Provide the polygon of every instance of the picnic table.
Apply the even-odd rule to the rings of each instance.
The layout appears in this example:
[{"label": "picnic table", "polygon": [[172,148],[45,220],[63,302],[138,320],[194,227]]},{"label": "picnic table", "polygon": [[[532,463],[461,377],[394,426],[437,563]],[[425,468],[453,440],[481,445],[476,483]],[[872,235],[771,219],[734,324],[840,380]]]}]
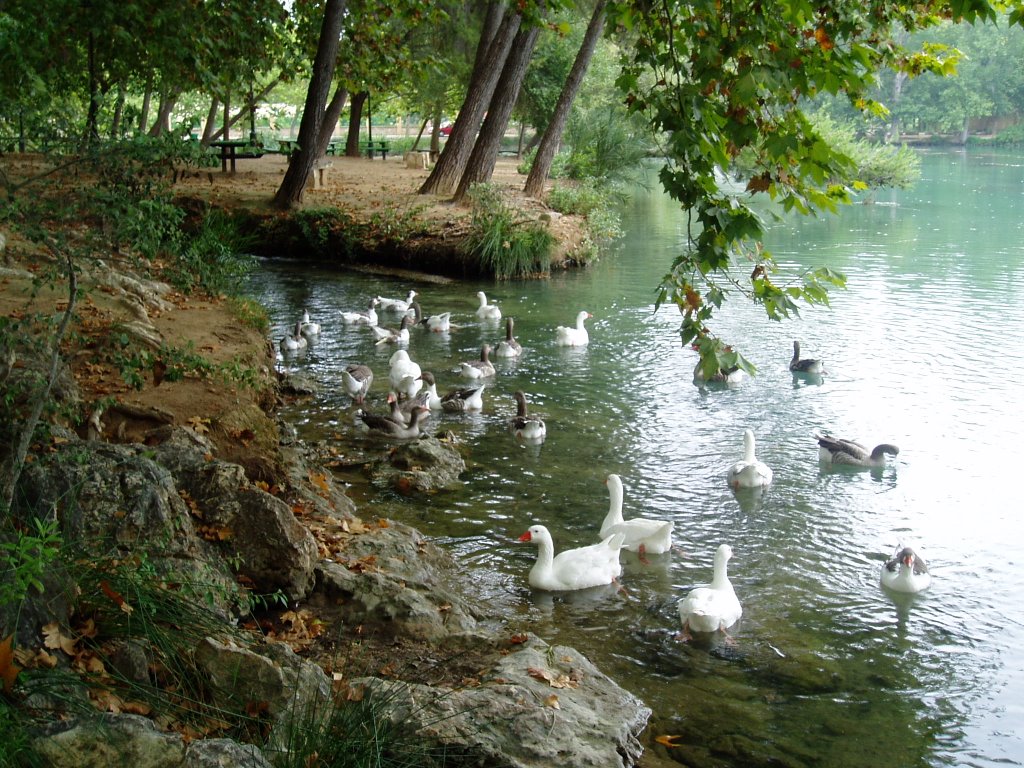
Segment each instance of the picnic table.
[{"label": "picnic table", "polygon": [[[291,154],[298,149],[298,143],[296,139],[277,139],[278,151],[286,156],[290,158]],[[326,150],[325,154],[334,156],[338,154],[339,148],[343,148],[343,142],[331,141]]]},{"label": "picnic table", "polygon": [[211,141],[209,146],[219,149],[222,166],[222,172],[227,172],[229,162],[231,173],[236,173],[236,159],[252,159],[262,157],[264,153],[262,147],[249,140],[238,139],[240,140],[221,140]]},{"label": "picnic table", "polygon": [[366,141],[366,150],[369,158],[373,159],[375,151],[380,153],[382,159],[386,160],[387,154],[390,149],[389,141],[381,139],[381,140]]}]

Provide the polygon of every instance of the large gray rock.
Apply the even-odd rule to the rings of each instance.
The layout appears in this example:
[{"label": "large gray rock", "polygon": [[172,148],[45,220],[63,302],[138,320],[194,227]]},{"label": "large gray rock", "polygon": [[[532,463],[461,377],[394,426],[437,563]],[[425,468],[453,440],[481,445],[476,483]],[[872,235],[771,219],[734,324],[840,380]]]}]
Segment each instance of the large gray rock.
[{"label": "large gray rock", "polygon": [[377,465],[372,472],[373,483],[392,487],[402,493],[413,491],[424,492],[440,489],[455,483],[462,472],[466,470],[465,462],[453,444],[433,438],[424,438],[401,444],[389,452],[387,460]]},{"label": "large gray rock", "polygon": [[160,732],[151,721],[141,716],[104,714],[93,717],[55,723],[44,735],[35,739],[32,745],[50,768],[180,768],[186,751],[182,735]]},{"label": "large gray rock", "polygon": [[229,739],[204,739],[191,742],[188,746],[181,768],[272,768],[272,766],[255,746],[236,742]]},{"label": "large gray rock", "polygon": [[378,621],[394,633],[429,640],[439,640],[454,634],[469,632],[476,628],[478,615],[456,586],[448,581],[457,569],[450,555],[425,539],[414,529],[392,522],[387,527],[369,526],[368,531],[350,537],[342,555],[335,560],[324,560],[317,566],[317,583],[309,604],[321,615],[343,614],[345,622]]},{"label": "large gray rock", "polygon": [[506,655],[476,687],[452,690],[371,678],[355,679],[352,686],[365,686],[365,695],[374,706],[379,706],[394,724],[494,768],[608,768],[633,765],[643,752],[638,738],[652,712],[641,701],[617,685],[580,654],[569,647],[551,647],[534,637],[519,650]]},{"label": "large gray rock", "polygon": [[239,465],[209,459],[213,448],[204,438],[188,430],[178,429],[156,448],[156,459],[172,473],[179,488],[186,490],[207,530],[224,533],[224,538],[216,544],[223,554],[238,562],[238,571],[253,581],[257,592],[273,592],[280,589],[292,600],[301,599],[309,593],[314,581],[314,568],[318,558],[318,549],[312,534],[297,521],[291,508],[287,503],[252,484]]}]

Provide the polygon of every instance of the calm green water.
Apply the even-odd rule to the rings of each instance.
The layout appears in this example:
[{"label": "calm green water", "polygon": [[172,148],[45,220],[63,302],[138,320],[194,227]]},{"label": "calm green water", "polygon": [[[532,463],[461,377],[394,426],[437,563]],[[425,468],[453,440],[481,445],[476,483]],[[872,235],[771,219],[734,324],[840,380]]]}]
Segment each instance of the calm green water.
[{"label": "calm green water", "polygon": [[[923,179],[912,192],[889,192],[830,219],[790,221],[775,226],[767,243],[789,277],[823,263],[846,271],[851,286],[826,309],[807,310],[799,320],[769,324],[758,310],[738,300],[717,319],[716,330],[742,348],[761,373],[733,389],[700,390],[691,381],[696,354],[679,346],[675,309],[652,310],[655,289],[682,237],[682,218],[660,192],[640,190],[625,211],[626,238],[592,270],[534,283],[433,285],[270,262],[254,280],[253,291],[270,308],[277,340],[305,307],[326,326],[320,342],[303,358],[280,365],[312,375],[323,387],[319,397],[290,411],[304,438],[327,441],[345,455],[365,448],[340,385],[340,370],[351,362],[369,363],[378,377],[371,406],[382,403],[391,348],[376,348],[367,329],[342,326],[338,312],[363,308],[371,295],[401,296],[415,287],[427,312],[452,311],[465,326],[449,335],[414,334],[409,353],[447,389],[461,384],[457,361],[476,358],[482,342],[503,339],[504,325],[477,323],[475,292],[481,288],[514,319],[525,353],[519,362],[500,361],[481,416],[432,418],[431,427],[457,433],[470,467],[459,488],[420,499],[380,493],[352,474],[351,494],[381,514],[413,524],[453,551],[469,591],[487,602],[512,630],[532,629],[550,641],[574,645],[655,710],[649,735],[674,734],[685,745],[673,756],[719,765],[891,766],[1024,764],[1024,545],[1019,484],[1024,455],[1024,156],[980,153],[923,155]],[[626,514],[675,520],[677,551],[643,562],[624,552],[622,586],[556,596],[532,592],[525,581],[535,550],[515,540],[533,522],[550,527],[558,549],[592,543],[608,505],[604,477],[614,471],[624,479]],[[730,641],[680,643],[675,603],[692,585],[709,580],[713,551],[723,541],[734,547],[729,571],[745,612]],[[902,448],[883,472],[833,473],[818,467],[814,430]],[[900,542],[915,543],[932,564],[933,587],[917,597],[894,599],[878,588],[878,567]],[[748,426],[757,434],[759,456],[775,470],[775,484],[762,499],[734,495],[725,482],[726,468],[741,456],[741,432]],[[549,427],[541,447],[517,446],[505,428],[520,387]],[[793,338],[801,340],[805,356],[824,357],[830,373],[820,383],[797,382],[787,370]],[[570,324],[580,308],[593,312],[588,349],[568,350],[553,346],[555,325]]]}]

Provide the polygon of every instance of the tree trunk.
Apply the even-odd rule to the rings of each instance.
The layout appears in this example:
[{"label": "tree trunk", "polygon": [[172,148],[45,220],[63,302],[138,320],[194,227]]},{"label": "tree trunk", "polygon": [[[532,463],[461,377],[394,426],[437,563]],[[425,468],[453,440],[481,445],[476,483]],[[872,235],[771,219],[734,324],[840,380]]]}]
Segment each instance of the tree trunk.
[{"label": "tree trunk", "polygon": [[430,152],[435,153],[434,157],[438,156],[440,152],[440,125],[443,115],[443,103],[440,101],[435,104],[432,116],[432,131],[430,139]]},{"label": "tree trunk", "polygon": [[347,89],[339,85],[326,108],[323,120],[321,124],[317,154],[318,158],[324,157],[329,147],[333,134],[345,105],[348,97]]},{"label": "tree trunk", "polygon": [[147,80],[140,112],[137,130],[137,134],[141,135],[145,133],[148,124],[152,93],[151,81]]},{"label": "tree trunk", "polygon": [[598,0],[580,48],[559,97],[548,125],[545,130],[524,188],[524,193],[530,197],[540,197],[544,191],[544,186],[570,114],[574,100],[585,75],[603,29],[604,21],[604,11],[607,0]]},{"label": "tree trunk", "polygon": [[539,32],[539,27],[533,26],[518,33],[504,66],[490,102],[485,120],[454,195],[455,202],[461,201],[472,184],[489,181],[493,173],[501,142],[516,102]]},{"label": "tree trunk", "polygon": [[90,146],[99,141],[98,117],[100,105],[100,95],[99,76],[95,54],[95,36],[91,30],[88,35],[88,47],[87,51],[88,61],[88,78],[89,100],[85,130],[83,138],[85,146]]},{"label": "tree trunk", "polygon": [[110,138],[115,141],[120,138],[123,115],[126,98],[126,93],[123,84],[119,84],[117,91],[117,97],[115,103],[114,112],[111,123],[110,134]]},{"label": "tree trunk", "polygon": [[170,126],[169,121],[179,93],[178,89],[161,97],[157,116],[149,132],[150,136],[157,137],[162,135],[168,131]]},{"label": "tree trunk", "polygon": [[319,145],[319,134],[335,68],[343,19],[347,0],[327,0],[325,11],[298,137],[298,147],[292,155],[284,178],[273,200],[275,206],[282,209],[288,209],[301,200],[304,189],[318,158],[314,149]]},{"label": "tree trunk", "polygon": [[204,145],[213,140],[217,114],[221,102],[215,95],[211,100],[211,104],[204,125],[201,140]]},{"label": "tree trunk", "polygon": [[345,155],[349,157],[360,157],[359,140],[361,127],[363,107],[369,96],[368,91],[362,91],[352,96],[350,108],[350,118],[346,140]]},{"label": "tree trunk", "polygon": [[452,130],[445,143],[445,147],[432,171],[420,189],[420,194],[449,194],[456,186],[468,162],[481,119],[492,95],[521,23],[521,16],[510,9],[504,15],[500,25],[485,55],[481,56],[478,48],[477,61],[465,97]]}]

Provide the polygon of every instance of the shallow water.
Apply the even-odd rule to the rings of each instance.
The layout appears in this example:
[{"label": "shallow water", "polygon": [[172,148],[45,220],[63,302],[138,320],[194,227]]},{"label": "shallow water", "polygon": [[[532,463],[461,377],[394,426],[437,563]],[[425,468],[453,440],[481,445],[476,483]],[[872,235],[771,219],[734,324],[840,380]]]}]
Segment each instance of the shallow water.
[{"label": "shallow water", "polygon": [[[525,356],[517,362],[500,361],[481,416],[433,417],[430,427],[457,434],[470,467],[460,487],[419,499],[380,492],[350,474],[351,494],[378,514],[409,522],[454,552],[470,592],[487,601],[509,626],[577,647],[655,710],[651,733],[680,735],[687,758],[733,766],[765,764],[775,759],[795,765],[1024,765],[1024,550],[1015,473],[1022,467],[1024,438],[1024,158],[1016,154],[924,154],[924,177],[914,190],[882,193],[873,204],[852,206],[838,217],[777,223],[766,242],[788,279],[824,263],[847,273],[849,289],[834,294],[832,309],[806,309],[798,320],[771,324],[739,298],[722,311],[713,327],[757,364],[759,375],[733,388],[699,389],[690,378],[697,357],[678,343],[676,309],[654,310],[655,288],[681,242],[682,218],[660,192],[639,190],[624,212],[625,239],[592,269],[543,282],[431,285],[269,260],[253,281],[253,293],[270,308],[276,340],[305,307],[326,326],[319,342],[304,356],[280,365],[312,375],[323,389],[315,399],[289,411],[304,438],[329,442],[343,452],[367,444],[353,426],[354,409],[341,391],[340,370],[352,361],[370,364],[377,377],[369,406],[382,408],[390,347],[376,347],[367,329],[342,326],[338,312],[363,308],[371,295],[400,296],[415,287],[426,312],[452,311],[463,327],[446,335],[414,333],[409,353],[447,389],[461,384],[456,365],[504,337],[504,324],[477,322],[475,292],[482,289],[514,319]],[[593,543],[608,504],[604,478],[615,471],[625,484],[625,515],[673,519],[677,549],[644,562],[624,552],[621,585],[556,596],[532,592],[525,581],[535,550],[515,540],[534,521],[549,526],[558,549]],[[729,574],[744,607],[743,620],[724,638],[681,643],[675,603],[692,585],[710,580],[713,551],[724,540],[734,548]],[[894,442],[902,452],[881,472],[835,472],[818,465],[815,430],[874,443]],[[900,598],[878,588],[879,565],[901,542],[918,545],[933,569],[933,587],[922,595]],[[748,426],[757,434],[759,456],[775,470],[775,482],[764,497],[733,494],[724,473],[742,454],[741,433]],[[518,446],[506,430],[518,388],[549,427],[543,446]],[[592,312],[589,348],[576,350],[554,347],[554,326],[571,324],[580,308]],[[806,356],[824,357],[829,374],[818,380],[797,379],[786,369],[795,338]]]}]

